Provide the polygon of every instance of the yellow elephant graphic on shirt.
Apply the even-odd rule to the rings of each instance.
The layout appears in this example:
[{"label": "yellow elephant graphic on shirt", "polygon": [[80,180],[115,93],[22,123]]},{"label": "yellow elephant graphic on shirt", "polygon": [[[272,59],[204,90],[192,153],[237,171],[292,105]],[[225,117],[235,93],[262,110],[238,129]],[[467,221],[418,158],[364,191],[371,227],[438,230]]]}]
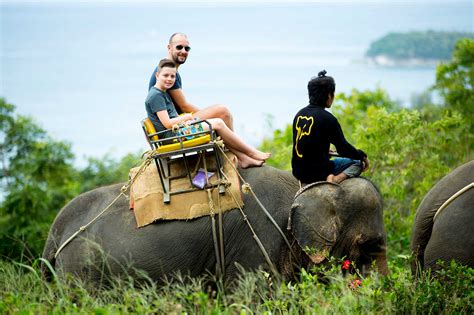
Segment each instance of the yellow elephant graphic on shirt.
[{"label": "yellow elephant graphic on shirt", "polygon": [[312,117],[302,116],[298,116],[295,127],[297,132],[295,143],[295,150],[298,157],[302,158],[303,156],[304,155],[299,152],[298,147],[299,142],[304,136],[308,136],[311,134],[311,130],[314,122],[314,118]]}]

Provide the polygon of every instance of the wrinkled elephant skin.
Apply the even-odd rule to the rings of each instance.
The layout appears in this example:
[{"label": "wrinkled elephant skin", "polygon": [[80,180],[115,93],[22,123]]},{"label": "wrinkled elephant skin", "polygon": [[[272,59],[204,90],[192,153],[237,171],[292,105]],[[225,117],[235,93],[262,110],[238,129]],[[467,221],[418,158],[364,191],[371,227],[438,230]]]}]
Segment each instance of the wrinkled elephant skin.
[{"label": "wrinkled elephant skin", "polygon": [[456,169],[441,179],[426,195],[417,209],[411,243],[411,248],[415,259],[411,269],[415,275],[421,269],[428,269],[437,270],[441,267],[437,264],[438,260],[448,263],[452,260],[464,265],[474,268],[474,229],[473,225],[474,219],[474,188],[467,190],[454,199],[435,216],[439,208],[451,197],[474,182],[474,161],[470,161]]}]

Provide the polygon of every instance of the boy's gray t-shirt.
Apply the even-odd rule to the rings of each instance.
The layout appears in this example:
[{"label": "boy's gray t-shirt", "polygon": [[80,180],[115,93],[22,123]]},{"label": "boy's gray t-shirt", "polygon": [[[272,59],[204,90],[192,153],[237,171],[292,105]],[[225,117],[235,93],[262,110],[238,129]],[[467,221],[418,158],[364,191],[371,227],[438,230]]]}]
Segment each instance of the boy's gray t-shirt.
[{"label": "boy's gray t-shirt", "polygon": [[[158,118],[156,113],[163,110],[167,110],[168,114],[170,118],[174,118],[178,116],[178,114],[170,96],[165,92],[161,91],[155,87],[152,87],[149,91],[148,95],[145,102],[146,109],[148,117],[154,125],[157,132],[162,131],[167,129],[161,122]],[[160,138],[169,137],[173,134],[169,132],[164,135],[160,135]]]}]

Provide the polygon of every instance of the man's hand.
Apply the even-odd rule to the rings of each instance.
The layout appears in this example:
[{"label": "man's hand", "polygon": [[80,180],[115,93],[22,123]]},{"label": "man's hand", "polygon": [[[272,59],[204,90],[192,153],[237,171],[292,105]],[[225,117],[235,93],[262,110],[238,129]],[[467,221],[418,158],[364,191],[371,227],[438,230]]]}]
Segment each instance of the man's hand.
[{"label": "man's hand", "polygon": [[194,118],[192,113],[187,113],[182,115],[182,116],[184,119],[182,120],[186,126],[190,125],[193,121],[194,123]]},{"label": "man's hand", "polygon": [[363,166],[362,172],[364,172],[369,168],[370,164],[370,162],[368,158],[366,157],[364,157],[363,162],[362,160]]}]

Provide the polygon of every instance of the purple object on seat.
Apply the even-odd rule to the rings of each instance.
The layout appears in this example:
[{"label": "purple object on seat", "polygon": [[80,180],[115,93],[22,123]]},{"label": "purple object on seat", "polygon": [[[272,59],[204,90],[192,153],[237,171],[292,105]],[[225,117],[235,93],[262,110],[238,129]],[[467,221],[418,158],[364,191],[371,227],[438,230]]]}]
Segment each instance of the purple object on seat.
[{"label": "purple object on seat", "polygon": [[[206,181],[205,170],[201,168],[198,171],[194,177],[192,181],[193,185],[201,189],[203,189],[206,184]],[[207,171],[208,179],[214,175],[214,174],[215,173]]]}]

